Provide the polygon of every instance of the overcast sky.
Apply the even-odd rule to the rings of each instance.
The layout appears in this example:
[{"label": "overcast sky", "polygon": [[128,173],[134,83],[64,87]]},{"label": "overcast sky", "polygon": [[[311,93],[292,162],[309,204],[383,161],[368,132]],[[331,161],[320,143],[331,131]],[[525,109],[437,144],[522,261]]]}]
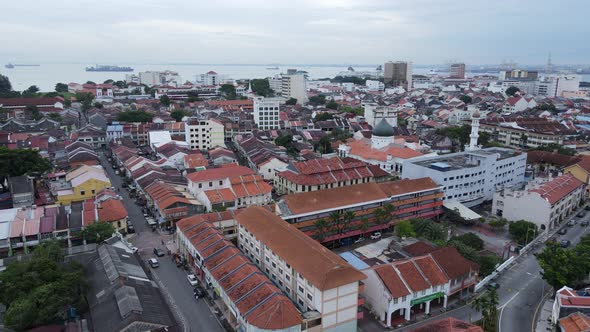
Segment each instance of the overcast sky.
[{"label": "overcast sky", "polygon": [[590,63],[590,41],[587,15],[590,11],[590,0],[527,0],[513,1],[495,0],[301,0],[207,0],[122,0],[78,1],[0,0],[0,58],[34,62],[127,63],[241,63],[258,64],[281,63],[316,64],[371,64],[400,59],[420,64],[441,64],[453,60],[463,61],[470,64],[491,64],[510,59],[522,64],[544,64],[550,51],[555,63]]}]

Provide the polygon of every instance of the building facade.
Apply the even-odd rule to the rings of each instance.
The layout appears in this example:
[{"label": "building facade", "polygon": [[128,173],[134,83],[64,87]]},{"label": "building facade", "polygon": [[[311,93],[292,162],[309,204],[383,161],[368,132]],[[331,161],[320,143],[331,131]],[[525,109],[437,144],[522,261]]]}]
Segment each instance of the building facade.
[{"label": "building facade", "polygon": [[280,107],[280,98],[274,98],[254,97],[254,121],[258,128],[262,130],[276,129],[280,129],[280,121],[279,117]]},{"label": "building facade", "polygon": [[192,118],[187,120],[185,127],[184,126],[185,132],[186,140],[191,150],[208,150],[217,146],[224,146],[224,142],[225,128],[223,124],[217,120],[213,119],[206,120],[200,119]]},{"label": "building facade", "polygon": [[407,92],[412,86],[412,64],[409,62],[398,61],[394,62],[389,61],[384,64],[384,84],[387,86],[393,87],[402,86]]},{"label": "building facade", "polygon": [[450,65],[450,76],[451,78],[455,78],[464,79],[465,77],[465,64],[463,63],[454,63]]},{"label": "building facade", "polygon": [[295,98],[299,104],[305,104],[308,100],[307,94],[306,79],[304,75],[297,73],[292,74],[283,74],[281,80],[281,95],[285,98]]}]

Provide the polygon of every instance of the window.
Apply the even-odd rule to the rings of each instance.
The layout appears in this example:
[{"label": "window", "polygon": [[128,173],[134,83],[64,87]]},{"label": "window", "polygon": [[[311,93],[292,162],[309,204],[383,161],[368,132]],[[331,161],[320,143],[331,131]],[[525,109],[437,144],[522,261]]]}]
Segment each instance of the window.
[{"label": "window", "polygon": [[307,298],[311,301],[313,301],[313,298],[311,294],[307,294]]},{"label": "window", "polygon": [[91,191],[92,194],[95,194],[95,190],[93,188]]},{"label": "window", "polygon": [[285,275],[286,280],[289,281],[290,281],[290,276],[289,275]]},{"label": "window", "polygon": [[212,187],[212,182],[209,182],[209,187]]},{"label": "window", "polygon": [[81,195],[85,195],[85,191],[83,190],[81,190],[80,193]]},{"label": "window", "polygon": [[304,288],[302,286],[298,286],[298,289],[300,293],[304,293]]},{"label": "window", "polygon": [[275,268],[276,268],[276,263],[274,262],[272,262],[272,267]]}]

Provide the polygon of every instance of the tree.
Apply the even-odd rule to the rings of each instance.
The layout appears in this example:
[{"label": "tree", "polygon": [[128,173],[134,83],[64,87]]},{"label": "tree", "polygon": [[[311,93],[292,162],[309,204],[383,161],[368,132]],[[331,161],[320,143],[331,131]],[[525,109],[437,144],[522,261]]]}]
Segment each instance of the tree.
[{"label": "tree", "polygon": [[35,85],[32,85],[24,91],[23,92],[23,97],[35,97],[38,92],[39,92],[39,88]]},{"label": "tree", "polygon": [[7,97],[12,91],[12,86],[10,81],[8,77],[0,74],[0,97]]},{"label": "tree", "polygon": [[285,103],[287,105],[296,105],[297,103],[297,99],[292,97],[288,99]]},{"label": "tree", "polygon": [[176,109],[170,113],[170,116],[176,120],[176,122],[181,122],[183,117],[184,117],[187,115],[188,115],[184,110],[180,109]]},{"label": "tree", "polygon": [[508,222],[505,218],[501,218],[499,219],[493,220],[489,222],[489,225],[496,231],[502,230]]},{"label": "tree", "polygon": [[575,284],[577,281],[582,280],[590,273],[590,238],[587,234],[575,248],[569,249],[562,248],[560,244],[554,241],[548,241],[545,248],[542,252],[535,255],[542,270],[541,274],[546,281],[555,289],[561,288],[562,286]]},{"label": "tree", "polygon": [[330,100],[329,102],[325,104],[325,107],[329,109],[337,110],[338,108],[338,102],[337,104],[334,100]]},{"label": "tree", "polygon": [[96,83],[92,81],[88,81],[84,84],[87,84],[96,85]]},{"label": "tree", "polygon": [[519,88],[514,86],[511,86],[506,89],[505,94],[508,96],[513,96],[518,92],[520,92],[520,90]]},{"label": "tree", "polygon": [[448,232],[445,226],[441,224],[428,219],[416,218],[412,218],[414,219],[409,219],[412,224],[413,228],[419,238],[420,237],[435,242],[444,242],[447,240]]},{"label": "tree", "polygon": [[368,218],[364,217],[362,217],[360,221],[359,228],[359,229],[361,232],[361,236],[362,236],[366,233],[369,228],[369,223]]},{"label": "tree", "polygon": [[316,151],[322,154],[326,154],[334,152],[333,151],[333,150],[329,136],[328,137],[327,135],[322,137],[319,141],[314,147]]},{"label": "tree", "polygon": [[82,235],[85,240],[90,243],[100,243],[106,239],[111,238],[115,230],[114,226],[108,222],[96,222],[85,227],[82,232]]},{"label": "tree", "polygon": [[126,111],[118,113],[117,117],[118,121],[131,122],[151,122],[153,117],[153,115],[144,111]]},{"label": "tree", "polygon": [[351,230],[350,228],[352,221],[355,219],[356,215],[351,211],[346,211],[342,217],[343,219],[343,226],[342,233],[345,233]]},{"label": "tree", "polygon": [[374,210],[374,216],[375,222],[377,225],[381,225],[387,222],[385,211],[384,212],[383,208],[378,208]]},{"label": "tree", "polygon": [[513,222],[509,224],[509,232],[510,236],[520,244],[526,245],[536,237],[538,231],[537,229],[537,225],[531,222],[523,220],[518,220],[520,221]]},{"label": "tree", "polygon": [[11,150],[5,147],[0,147],[0,177],[5,176],[11,176],[9,177],[24,175],[39,175],[51,171],[53,168],[52,164],[46,159],[40,156],[38,151],[26,149],[13,149]]},{"label": "tree", "polygon": [[498,315],[497,308],[499,303],[499,299],[497,293],[495,289],[489,289],[488,291],[474,300],[472,305],[475,310],[482,313],[482,319],[480,322],[481,327],[483,328],[485,332],[495,332],[496,328],[497,316]]},{"label": "tree", "polygon": [[480,266],[479,273],[479,277],[485,277],[491,274],[502,261],[501,257],[494,255],[477,255],[472,259]]},{"label": "tree", "polygon": [[355,115],[359,116],[363,116],[364,114],[364,110],[360,107],[353,108],[353,107],[345,105],[340,105],[338,109],[342,112],[345,113],[352,113]]},{"label": "tree", "polygon": [[253,79],[249,82],[253,92],[254,92],[258,95],[266,97],[269,97],[274,95],[274,91],[270,88],[270,85],[267,79]]},{"label": "tree", "polygon": [[288,153],[292,154],[295,153],[295,149],[293,146],[293,139],[292,135],[282,135],[284,136],[280,136],[275,139],[275,144],[279,146],[282,146],[286,148]]},{"label": "tree", "polygon": [[452,240],[460,241],[461,242],[473,248],[478,251],[483,249],[484,247],[484,241],[478,236],[474,233],[470,232],[465,234],[458,236],[453,237]]},{"label": "tree", "polygon": [[31,259],[12,263],[7,266],[6,270],[0,273],[0,299],[8,307],[4,319],[4,325],[12,329],[20,331],[34,327],[62,321],[66,314],[66,310],[70,307],[75,307],[80,313],[86,308],[84,297],[87,288],[82,267],[76,263],[63,264],[63,252],[57,241],[47,241],[42,243],[34,249]]},{"label": "tree", "polygon": [[315,118],[313,119],[316,121],[325,121],[331,119],[333,119],[333,115],[331,113],[325,112],[321,112],[323,113],[316,114]]},{"label": "tree", "polygon": [[50,119],[55,121],[60,122],[62,121],[62,118],[60,114],[58,113],[50,113],[46,116]]},{"label": "tree", "polygon": [[236,93],[236,89],[234,85],[232,84],[222,84],[219,90],[222,96],[229,100],[233,100],[236,99],[237,94]]},{"label": "tree", "polygon": [[55,91],[59,93],[67,93],[68,91],[68,85],[64,83],[57,83],[55,86]]},{"label": "tree", "polygon": [[472,101],[472,97],[471,97],[467,95],[461,95],[459,98],[462,102],[466,104],[470,104]]},{"label": "tree", "polygon": [[32,119],[36,121],[41,119],[42,117],[39,110],[38,110],[37,106],[33,105],[27,105],[25,109],[25,113],[29,115],[31,118]]},{"label": "tree", "polygon": [[322,242],[326,235],[326,233],[328,228],[328,224],[325,219],[320,219],[316,221],[315,220],[314,224],[316,231],[314,236],[318,242]]},{"label": "tree", "polygon": [[159,100],[160,100],[160,104],[166,107],[170,106],[170,102],[171,104],[170,98],[166,95],[162,95]]},{"label": "tree", "polygon": [[448,221],[448,222],[461,225],[465,225],[469,226],[474,224],[476,222],[473,220],[468,220],[462,217],[458,210],[454,209],[446,209],[446,210],[443,215],[443,219]]},{"label": "tree", "polygon": [[322,94],[310,97],[309,98],[309,103],[315,105],[322,105],[326,103],[326,99],[325,95],[320,95]]},{"label": "tree", "polygon": [[416,232],[415,232],[411,223],[409,220],[404,220],[395,225],[395,229],[396,235],[402,238],[412,237],[416,237]]}]

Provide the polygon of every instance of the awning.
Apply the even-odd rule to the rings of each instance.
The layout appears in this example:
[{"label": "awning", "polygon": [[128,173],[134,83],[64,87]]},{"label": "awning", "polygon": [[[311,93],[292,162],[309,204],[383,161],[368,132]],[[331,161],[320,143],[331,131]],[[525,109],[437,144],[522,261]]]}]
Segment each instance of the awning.
[{"label": "awning", "polygon": [[450,210],[456,210],[461,216],[467,220],[473,220],[481,218],[481,215],[478,214],[458,201],[445,201],[443,205],[446,208]]}]

